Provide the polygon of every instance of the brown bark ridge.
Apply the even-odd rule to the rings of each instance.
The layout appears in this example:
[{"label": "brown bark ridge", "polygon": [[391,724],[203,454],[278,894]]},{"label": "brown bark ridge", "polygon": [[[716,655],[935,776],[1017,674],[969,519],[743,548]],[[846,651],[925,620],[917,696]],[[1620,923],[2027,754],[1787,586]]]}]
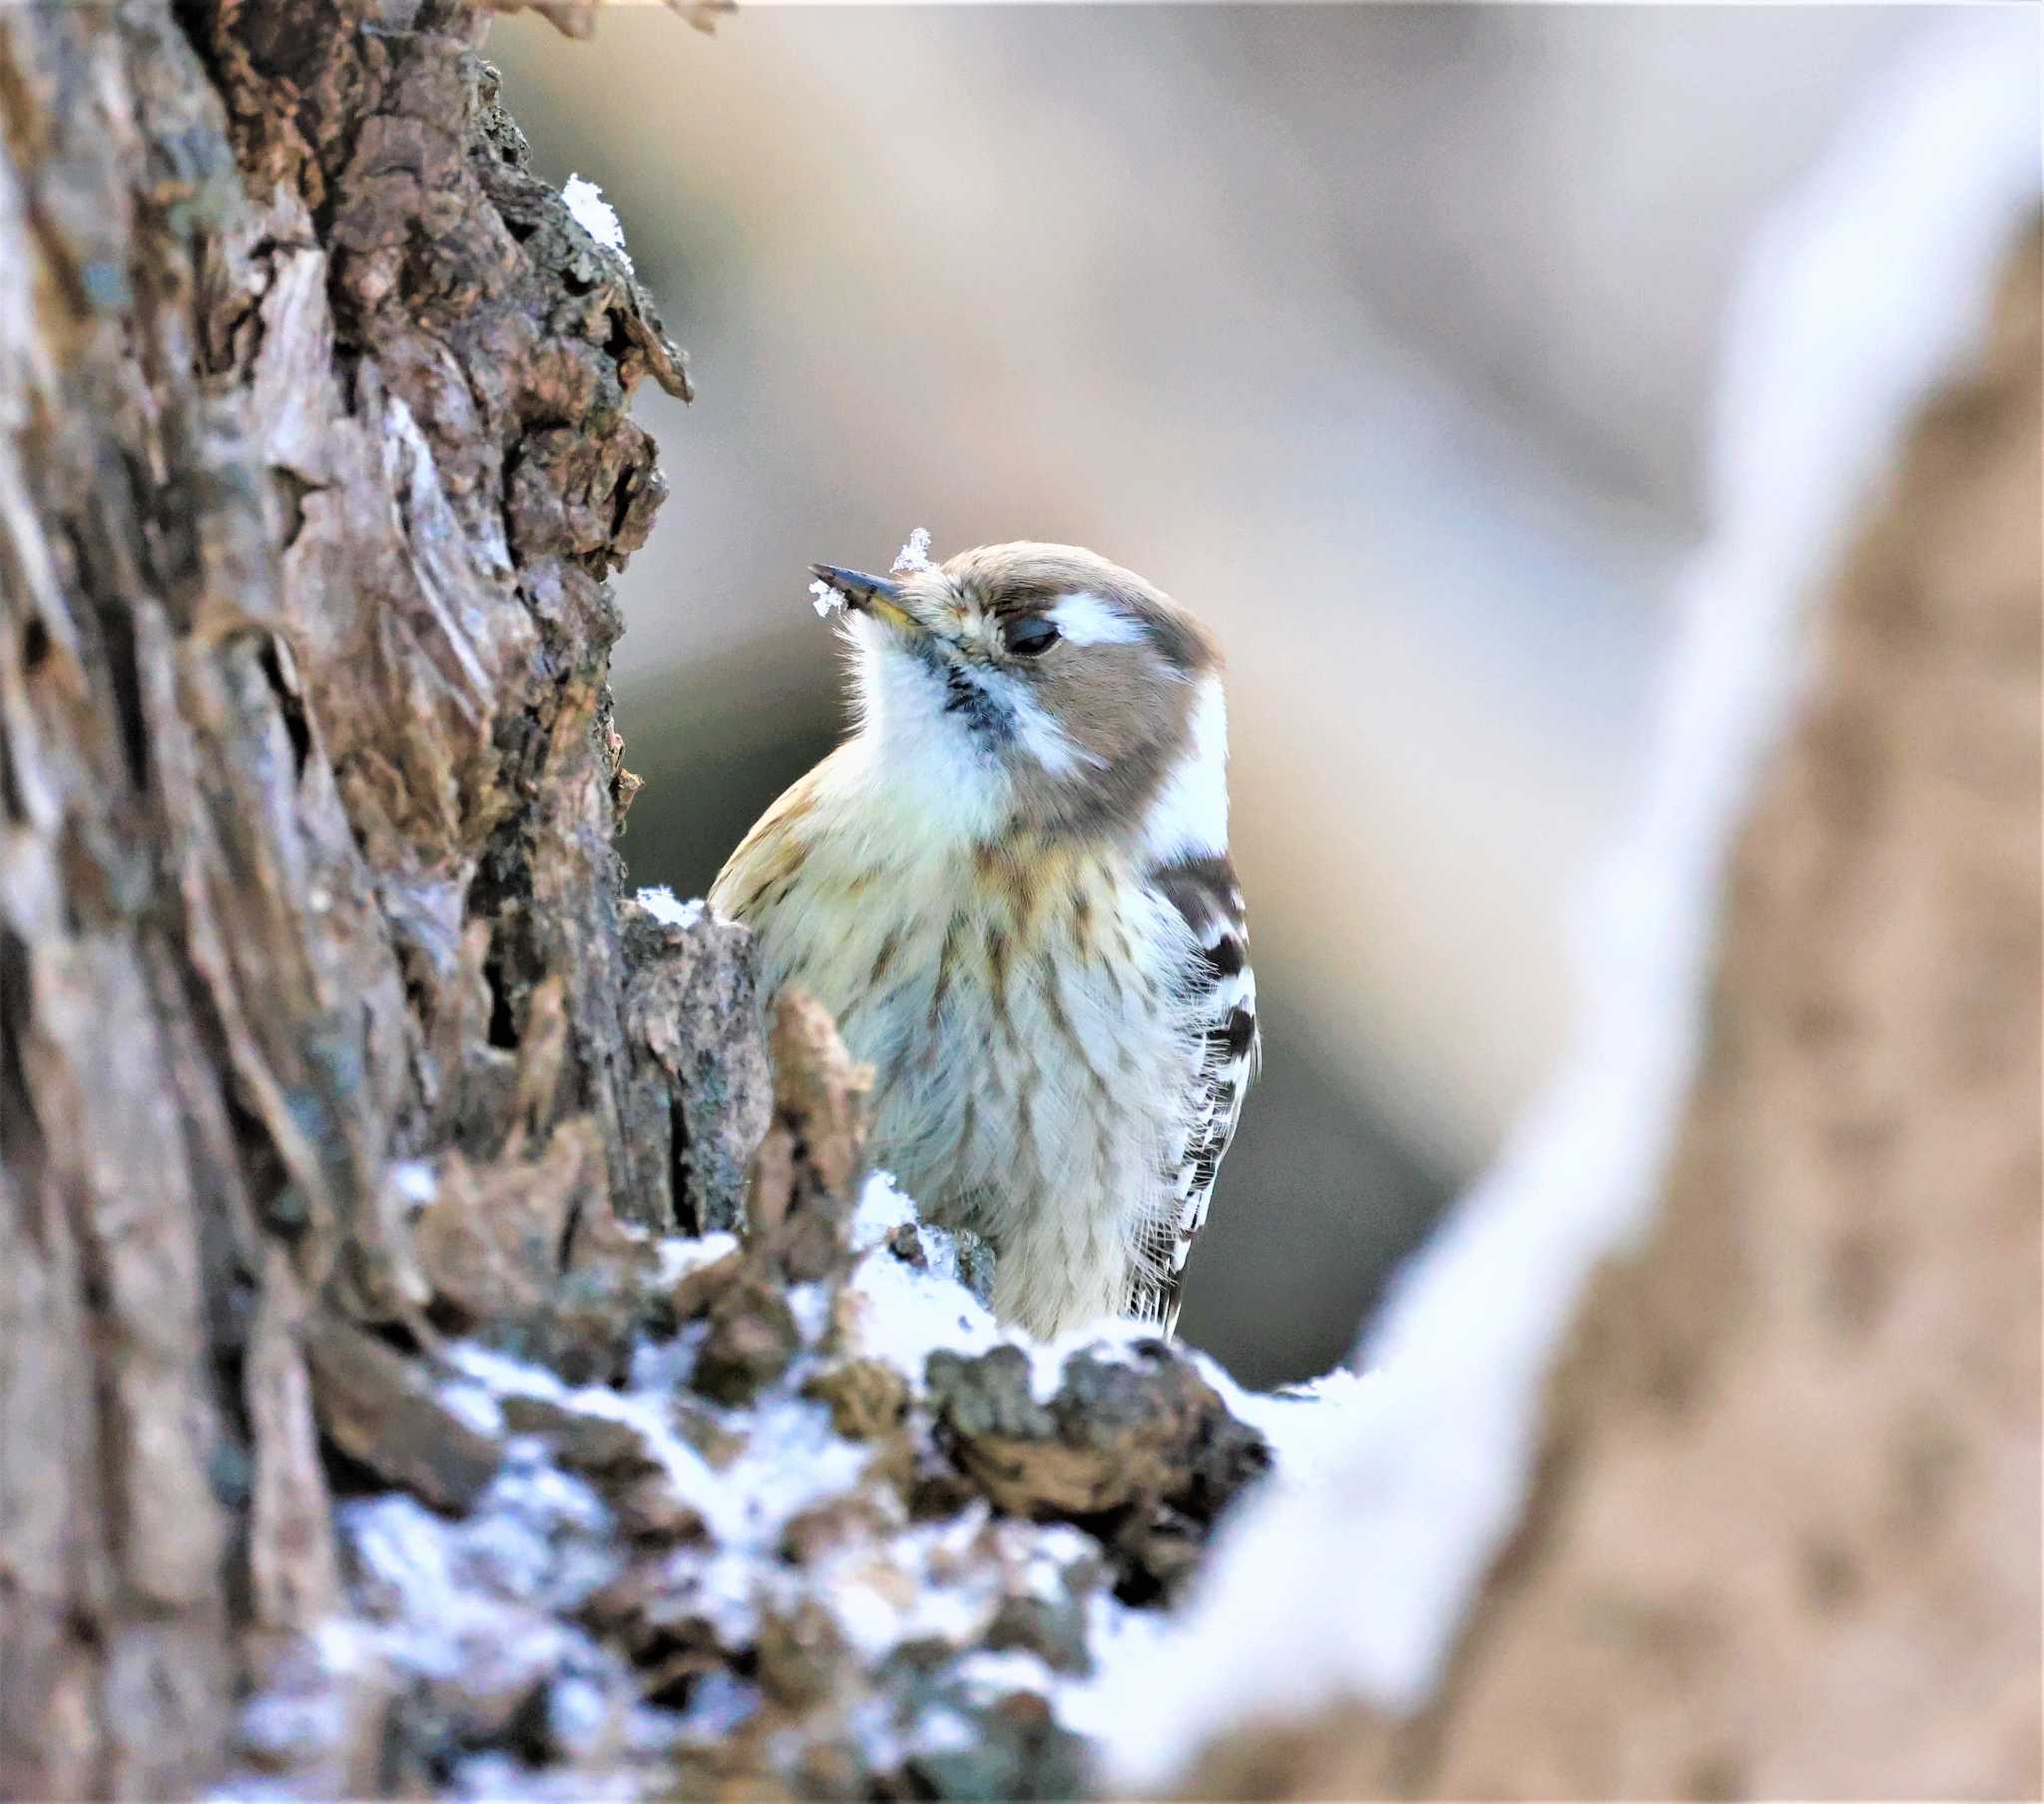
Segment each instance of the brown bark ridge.
[{"label": "brown bark ridge", "polygon": [[1918,419],[1889,492],[1872,507],[1828,599],[1821,670],[1736,851],[1708,1049],[1651,1245],[1601,1276],[1553,1385],[1535,1500],[1469,1622],[1442,1699],[1421,1720],[1398,1726],[1355,1710],[1282,1735],[1243,1737],[1209,1754],[1198,1795],[1331,1797],[2039,1796],[2040,1774],[2040,240],[2032,233],[2014,259],[1986,355]]},{"label": "brown bark ridge", "polygon": [[742,930],[665,898],[626,898],[613,842],[630,791],[605,679],[619,617],[605,578],[644,538],[663,485],[627,402],[642,378],[687,395],[679,358],[624,256],[595,241],[538,180],[477,51],[481,9],[455,0],[116,0],[0,10],[0,1794],[183,1797],[221,1784],[300,1797],[478,1792],[1068,1796],[1082,1785],[1083,1749],[1047,1700],[1089,1664],[1091,1625],[1181,1590],[1215,1520],[1270,1457],[1188,1359],[1154,1341],[1072,1358],[1043,1383],[966,1287],[984,1256],[925,1232],[890,1191],[863,1225],[863,1074],[813,1006],[780,1000],[769,1063]]},{"label": "brown bark ridge", "polygon": [[[303,1627],[335,1602],[334,1549],[310,1403],[323,1371],[348,1374],[336,1419],[382,1408],[397,1377],[350,1355],[349,1338],[457,1325],[472,1294],[435,1286],[409,1225],[427,1193],[515,1191],[552,1243],[522,1299],[533,1313],[617,1205],[656,1227],[736,1203],[690,1192],[675,1142],[675,1062],[626,1032],[628,987],[734,961],[709,927],[625,964],[613,832],[626,789],[604,676],[618,618],[604,576],[642,541],[662,492],[650,442],[625,412],[640,378],[685,392],[678,356],[622,260],[590,239],[534,177],[475,50],[474,9],[435,1],[168,6],[137,3],[0,9],[0,1303],[1,1789],[9,1795],[180,1795],[219,1770],[237,1678],[234,1626]],[[478,1453],[419,1431],[441,1487],[475,1483]],[[764,1057],[729,1072],[764,1122]]]}]

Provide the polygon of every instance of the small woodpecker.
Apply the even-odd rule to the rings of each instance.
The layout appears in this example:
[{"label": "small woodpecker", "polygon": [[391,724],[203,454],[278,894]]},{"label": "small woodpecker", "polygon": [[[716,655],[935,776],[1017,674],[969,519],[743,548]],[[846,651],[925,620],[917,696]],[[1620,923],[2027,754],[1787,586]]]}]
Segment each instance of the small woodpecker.
[{"label": "small woodpecker", "polygon": [[1243,899],[1229,856],[1226,715],[1220,656],[1210,635],[1189,613],[1142,579],[1082,549],[1034,542],[986,546],[931,565],[920,533],[887,578],[814,565],[821,600],[840,603],[858,709],[852,736],[774,801],[732,856],[712,889],[712,905],[753,929],[763,994],[798,985],[833,1011],[849,1051],[875,1069],[872,1150],[932,1220],[981,1232],[996,1249],[995,1313],[1044,1337],[1117,1313],[1176,1327],[1183,1273],[1261,1053]]}]

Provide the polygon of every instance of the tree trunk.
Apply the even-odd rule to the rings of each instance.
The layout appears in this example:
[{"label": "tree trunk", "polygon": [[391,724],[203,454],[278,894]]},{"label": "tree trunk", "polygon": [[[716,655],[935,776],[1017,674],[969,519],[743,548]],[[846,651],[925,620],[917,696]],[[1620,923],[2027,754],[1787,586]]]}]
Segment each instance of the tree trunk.
[{"label": "tree trunk", "polygon": [[662,485],[627,399],[645,376],[686,395],[678,357],[626,261],[530,175],[462,0],[121,1],[0,9],[0,1790],[11,1796],[183,1796],[238,1777],[306,1797],[502,1787],[533,1768],[566,1794],[770,1789],[862,1795],[1073,1795],[1081,1747],[1045,1695],[1087,1664],[1090,1625],[1176,1594],[1220,1513],[1269,1458],[1196,1367],[1159,1342],[1066,1361],[1050,1391],[960,1283],[973,1263],[862,1171],[864,1075],[811,1005],[778,1000],[770,1068],[741,930],[661,899],[624,898],[613,840],[630,791],[604,677],[620,620],[605,577],[645,536]]},{"label": "tree trunk", "polygon": [[[1609,1274],[1558,1382],[1549,1449],[1552,1499],[1497,1584],[1454,1681],[1434,1784],[1449,1796],[1511,1789],[1630,1796],[2038,1796],[2039,1786],[2040,1190],[2040,248],[2034,232],[2018,248],[1986,355],[1918,420],[1891,492],[1876,501],[1830,597],[1820,679],[1747,829],[1733,873],[1709,1060],[1679,1145],[1660,1234],[1637,1271]],[[1614,1732],[1580,1736],[1559,1707],[1564,1697],[1599,1699]]]},{"label": "tree trunk", "polygon": [[[691,1171],[677,1082],[690,1024],[651,1045],[634,986],[728,981],[711,928],[626,953],[612,831],[629,793],[604,677],[619,617],[604,578],[644,538],[662,486],[626,398],[643,376],[684,393],[678,357],[621,258],[596,244],[538,181],[477,57],[475,8],[446,1],[129,4],[0,10],[0,1598],[8,1668],[0,1696],[0,1789],[11,1795],[184,1795],[218,1773],[251,1629],[302,1628],[335,1605],[335,1561],[304,1354],[382,1420],[375,1329],[454,1327],[462,1311],[424,1279],[406,1222],[427,1187],[510,1195],[582,1260],[616,1204],[655,1226],[733,1216],[744,1159]],[[412,1452],[445,1489],[461,1489],[461,1443],[425,1410]],[[732,1060],[753,1135],[766,1124],[756,1046]]]},{"label": "tree trunk", "polygon": [[1442,1696],[1409,1724],[1353,1710],[1214,1749],[1196,1782],[1202,1796],[1683,1797],[2039,1795],[2039,1373],[2040,814],[2040,242],[2034,230],[2017,249],[1986,354],[1918,420],[1890,492],[1875,500],[1824,609],[1821,669],[1734,858],[1709,1050],[1650,1246],[1601,1275],[1552,1386],[1536,1496],[1467,1624]]}]

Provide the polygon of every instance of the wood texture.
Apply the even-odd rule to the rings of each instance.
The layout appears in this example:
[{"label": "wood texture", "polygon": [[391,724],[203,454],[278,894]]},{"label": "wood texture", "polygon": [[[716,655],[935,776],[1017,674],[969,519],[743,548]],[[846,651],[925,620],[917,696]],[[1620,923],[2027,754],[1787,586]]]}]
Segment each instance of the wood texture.
[{"label": "wood texture", "polygon": [[[729,951],[679,934],[624,946],[613,830],[628,789],[604,678],[619,619],[604,578],[643,538],[662,491],[650,442],[625,412],[641,378],[684,391],[678,356],[621,259],[593,243],[537,180],[477,58],[475,8],[352,0],[254,5],[9,7],[0,12],[0,1262],[1,1790],[11,1796],[188,1794],[218,1770],[250,1627],[303,1627],[333,1603],[336,1581],[313,1400],[332,1430],[360,1400],[375,1333],[443,1308],[407,1227],[420,1185],[542,1194],[562,1231],[527,1275],[535,1313],[617,1200],[652,1225],[738,1209],[743,1167],[696,1191],[674,1142],[691,1017],[667,1017],[659,1051],[627,1030],[630,984],[744,983]],[[730,1076],[764,1126],[766,1069],[756,1034]]]}]

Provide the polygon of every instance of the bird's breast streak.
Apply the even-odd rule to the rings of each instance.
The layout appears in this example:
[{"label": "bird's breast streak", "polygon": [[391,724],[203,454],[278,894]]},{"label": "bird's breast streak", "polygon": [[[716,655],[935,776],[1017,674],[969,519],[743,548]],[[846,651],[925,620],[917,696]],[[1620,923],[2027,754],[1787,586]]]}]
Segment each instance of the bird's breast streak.
[{"label": "bird's breast streak", "polygon": [[1141,888],[1094,870],[1038,868],[1029,880],[991,864],[951,892],[959,902],[895,915],[886,933],[852,928],[841,945],[821,954],[816,975],[793,971],[837,1011],[850,1050],[876,1068],[874,1153],[936,1214],[966,1212],[986,1232],[1007,1233],[1020,1215],[1048,1208],[1074,1210],[1096,1232],[1101,1212],[1156,1210],[1145,1198],[1174,1125],[1167,1118],[1193,1027],[1179,1020],[1169,976],[1185,928]]}]

